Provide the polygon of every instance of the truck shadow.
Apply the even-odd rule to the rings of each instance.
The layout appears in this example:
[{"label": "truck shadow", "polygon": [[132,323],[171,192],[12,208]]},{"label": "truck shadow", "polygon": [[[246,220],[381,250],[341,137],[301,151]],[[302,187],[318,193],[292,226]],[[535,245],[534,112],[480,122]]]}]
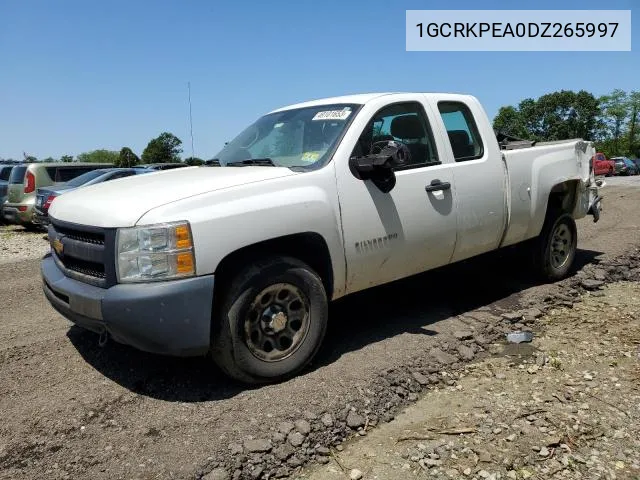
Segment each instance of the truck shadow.
[{"label": "truck shadow", "polygon": [[[347,353],[400,334],[437,335],[428,326],[445,319],[500,301],[503,307],[516,306],[520,292],[539,284],[532,280],[530,272],[523,266],[523,260],[517,252],[506,250],[492,253],[349,296],[332,304],[328,332],[320,352],[308,370],[313,370],[331,364]],[[206,358],[176,358],[149,354],[112,342],[99,348],[97,335],[73,326],[66,334],[83,358],[94,368],[108,378],[135,393],[167,401],[198,402],[229,398],[251,388],[229,380]],[[600,251],[578,250],[574,265],[574,274],[586,264],[597,262]]]}]

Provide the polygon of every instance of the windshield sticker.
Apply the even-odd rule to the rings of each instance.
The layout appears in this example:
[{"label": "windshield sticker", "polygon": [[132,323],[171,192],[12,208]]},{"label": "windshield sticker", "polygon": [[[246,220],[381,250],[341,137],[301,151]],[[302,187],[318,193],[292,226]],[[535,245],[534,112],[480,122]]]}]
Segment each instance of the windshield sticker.
[{"label": "windshield sticker", "polygon": [[315,115],[312,119],[313,121],[330,120],[345,120],[349,117],[351,113],[351,108],[346,107],[341,110],[321,111],[315,114]]},{"label": "windshield sticker", "polygon": [[308,152],[304,152],[301,157],[301,161],[306,162],[314,162],[318,160],[321,152],[314,151],[310,151]]}]

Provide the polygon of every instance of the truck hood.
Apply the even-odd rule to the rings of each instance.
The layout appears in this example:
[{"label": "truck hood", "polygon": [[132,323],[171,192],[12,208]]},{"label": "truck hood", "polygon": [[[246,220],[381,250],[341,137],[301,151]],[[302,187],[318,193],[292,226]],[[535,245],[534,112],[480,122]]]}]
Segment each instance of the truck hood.
[{"label": "truck hood", "polygon": [[124,227],[133,226],[147,212],[156,207],[197,195],[297,174],[285,167],[245,166],[243,167],[190,167],[168,170],[142,175],[138,175],[73,190],[62,195],[54,200],[49,210],[49,215],[55,219],[67,222],[99,227]]}]

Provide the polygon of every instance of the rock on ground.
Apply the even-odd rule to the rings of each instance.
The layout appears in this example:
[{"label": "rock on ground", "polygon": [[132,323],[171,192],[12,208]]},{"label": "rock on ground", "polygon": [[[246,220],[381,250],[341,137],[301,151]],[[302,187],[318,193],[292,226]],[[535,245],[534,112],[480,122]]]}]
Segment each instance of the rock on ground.
[{"label": "rock on ground", "polygon": [[[455,385],[438,387],[430,391],[390,423],[381,426],[362,438],[350,442],[342,452],[334,452],[341,465],[366,471],[366,478],[394,478],[579,479],[602,478],[613,479],[640,478],[640,391],[637,387],[640,377],[640,282],[624,282],[606,286],[603,298],[586,292],[573,307],[553,307],[539,321],[533,344],[493,344],[488,347],[493,355],[446,375],[455,379]],[[340,466],[330,457],[328,465],[312,467],[304,471],[304,479],[319,480],[339,478]]]}]

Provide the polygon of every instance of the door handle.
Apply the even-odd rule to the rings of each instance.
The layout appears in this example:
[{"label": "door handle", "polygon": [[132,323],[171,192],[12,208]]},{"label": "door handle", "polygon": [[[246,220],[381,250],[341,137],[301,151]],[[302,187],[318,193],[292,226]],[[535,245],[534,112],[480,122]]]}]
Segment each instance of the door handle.
[{"label": "door handle", "polygon": [[432,192],[437,191],[448,190],[451,188],[451,184],[448,182],[441,182],[440,180],[436,179],[431,182],[431,184],[426,186],[425,189],[426,192]]}]

